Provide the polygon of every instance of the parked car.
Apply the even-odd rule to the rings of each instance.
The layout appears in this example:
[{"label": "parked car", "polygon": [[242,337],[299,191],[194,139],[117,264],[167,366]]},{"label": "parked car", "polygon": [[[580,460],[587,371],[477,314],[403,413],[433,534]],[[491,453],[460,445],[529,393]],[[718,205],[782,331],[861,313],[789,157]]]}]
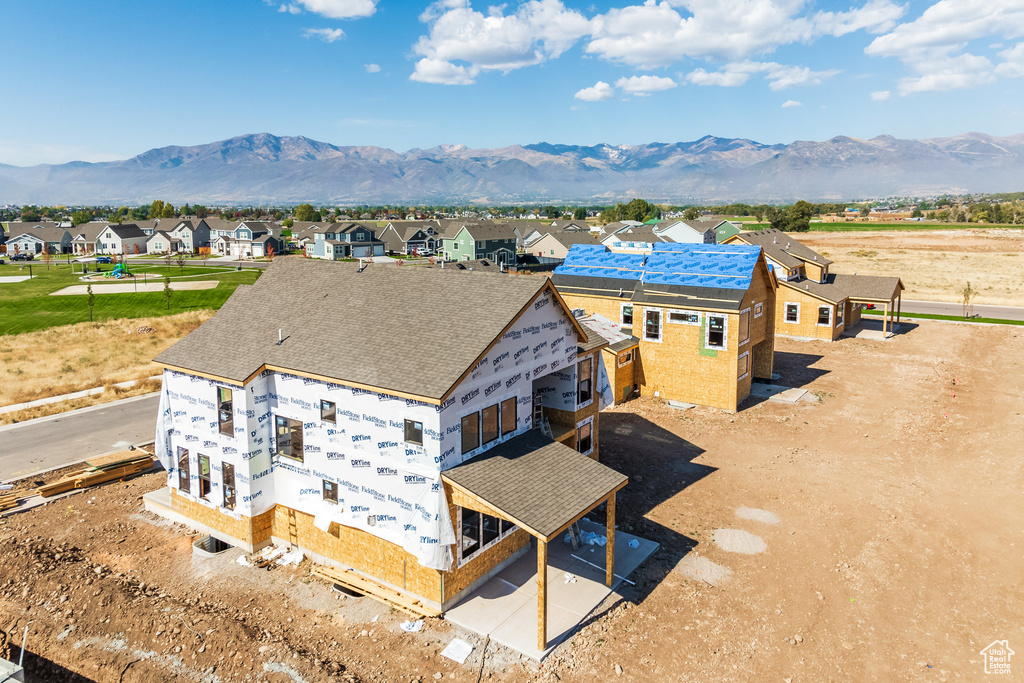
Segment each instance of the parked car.
[{"label": "parked car", "polygon": [[33,260],[33,254],[27,254],[21,253],[23,254],[14,254],[11,258],[12,261],[28,261]]},{"label": "parked car", "polygon": [[96,258],[96,262],[99,263],[103,263],[107,264],[112,263],[112,258],[108,256],[101,256]]}]

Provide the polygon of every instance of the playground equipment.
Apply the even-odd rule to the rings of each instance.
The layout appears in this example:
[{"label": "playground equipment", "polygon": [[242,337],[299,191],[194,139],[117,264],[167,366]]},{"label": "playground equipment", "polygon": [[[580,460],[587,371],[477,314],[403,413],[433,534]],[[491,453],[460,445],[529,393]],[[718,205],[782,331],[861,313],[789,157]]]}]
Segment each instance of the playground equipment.
[{"label": "playground equipment", "polygon": [[119,279],[130,276],[130,274],[127,265],[123,263],[117,263],[112,270],[104,274],[104,278],[110,278]]}]

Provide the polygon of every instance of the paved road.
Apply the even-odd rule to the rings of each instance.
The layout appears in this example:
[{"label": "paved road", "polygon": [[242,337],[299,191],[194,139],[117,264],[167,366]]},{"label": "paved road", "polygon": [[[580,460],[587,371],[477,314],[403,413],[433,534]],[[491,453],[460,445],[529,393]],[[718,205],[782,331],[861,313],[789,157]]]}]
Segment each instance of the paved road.
[{"label": "paved road", "polygon": [[[958,303],[936,302],[902,300],[902,312],[959,316],[963,316],[963,305]],[[979,317],[1009,320],[1024,320],[1024,307],[1014,307],[976,304],[973,308],[974,315]]]},{"label": "paved road", "polygon": [[0,481],[42,470],[76,462],[91,456],[116,450],[130,444],[153,440],[159,401],[159,394],[151,394],[12,425],[0,427]]}]

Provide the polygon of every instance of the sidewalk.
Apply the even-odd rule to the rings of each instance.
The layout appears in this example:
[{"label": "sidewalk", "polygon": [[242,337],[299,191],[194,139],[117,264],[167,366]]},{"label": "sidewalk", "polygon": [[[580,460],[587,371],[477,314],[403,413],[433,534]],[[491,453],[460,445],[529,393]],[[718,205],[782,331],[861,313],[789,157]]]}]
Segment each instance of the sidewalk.
[{"label": "sidewalk", "polygon": [[[0,414],[4,414],[17,411],[60,402],[77,399],[100,394],[106,390],[106,387],[96,387],[67,394],[44,398],[24,403],[11,405],[0,407]],[[120,388],[129,388],[136,385],[140,380],[133,380],[115,384],[112,386]],[[158,375],[147,378],[150,379],[162,379],[162,375]]]}]

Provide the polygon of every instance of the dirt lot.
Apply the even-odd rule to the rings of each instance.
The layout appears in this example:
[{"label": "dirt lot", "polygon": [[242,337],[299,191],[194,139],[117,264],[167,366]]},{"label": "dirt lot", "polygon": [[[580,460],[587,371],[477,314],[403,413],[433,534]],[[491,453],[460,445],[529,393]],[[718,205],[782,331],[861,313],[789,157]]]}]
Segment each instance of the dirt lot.
[{"label": "dirt lot", "polygon": [[[638,584],[537,668],[491,644],[483,669],[484,680],[791,681],[857,680],[942,681],[983,679],[981,649],[998,638],[1019,652],[1024,640],[1024,571],[1021,564],[1024,471],[1019,450],[1024,428],[1024,331],[1019,328],[925,322],[888,342],[847,339],[837,343],[779,341],[775,365],[784,383],[810,388],[821,402],[758,403],[734,415],[700,408],[680,413],[652,400],[638,400],[601,414],[601,459],[632,478],[618,500],[620,526],[663,545],[632,577]],[[160,473],[70,497],[0,523],[0,638],[9,656],[28,622],[30,662],[43,680],[162,681],[436,680],[477,681],[480,645],[463,667],[438,657],[457,630],[445,622],[429,621],[422,632],[408,635],[397,627],[404,617],[368,600],[343,599],[299,569],[254,570],[225,559],[192,560],[189,534],[143,514],[140,496],[165,481]]]},{"label": "dirt lot", "polygon": [[1024,271],[1024,229],[961,229],[955,230],[852,232],[817,232],[794,234],[795,238],[833,261],[832,272],[871,275],[899,275],[907,288],[904,299],[958,302],[963,298],[961,292],[968,279],[979,292],[975,303],[999,305],[1024,306],[1024,290],[1021,286],[1021,278]]}]

